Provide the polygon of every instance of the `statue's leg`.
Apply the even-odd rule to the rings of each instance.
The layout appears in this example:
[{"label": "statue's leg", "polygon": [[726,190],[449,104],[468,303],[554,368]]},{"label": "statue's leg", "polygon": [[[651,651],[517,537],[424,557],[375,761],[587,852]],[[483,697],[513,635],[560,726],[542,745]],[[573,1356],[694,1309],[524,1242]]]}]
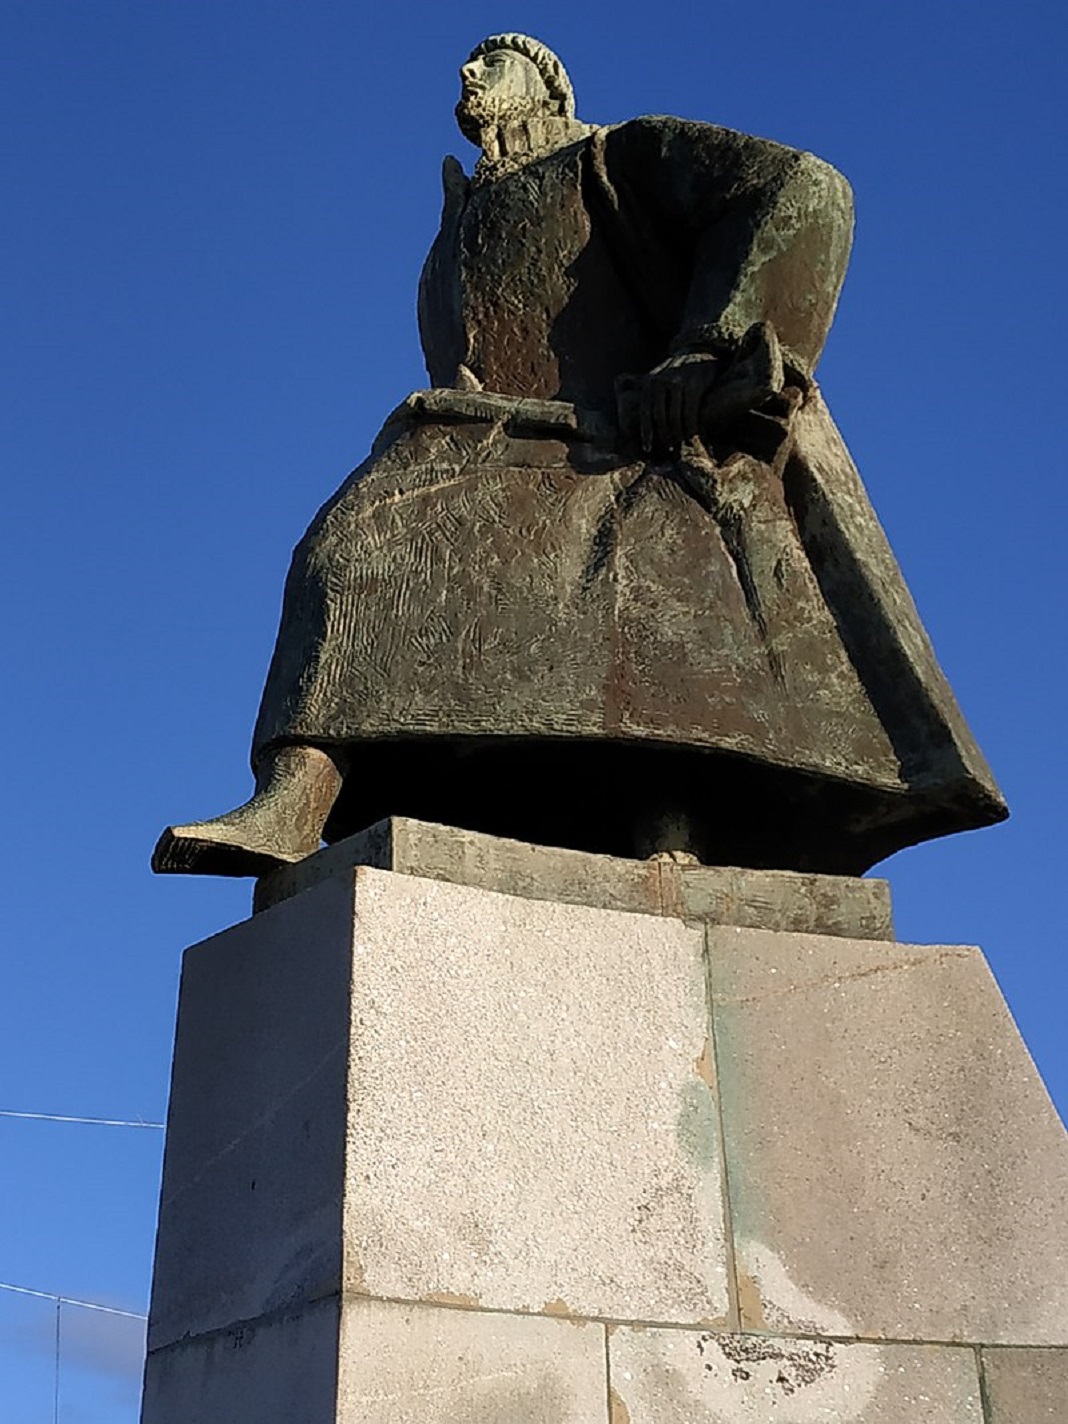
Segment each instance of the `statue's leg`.
[{"label": "statue's leg", "polygon": [[152,867],[155,872],[209,874],[228,876],[259,876],[279,865],[300,860],[319,849],[322,830],[343,782],[343,758],[338,751],[307,745],[286,745],[266,751],[257,772],[255,795],[240,808],[212,820],[169,827],[163,832],[153,854]]},{"label": "statue's leg", "polygon": [[703,859],[702,833],[687,810],[681,807],[662,805],[639,814],[635,819],[633,830],[635,854],[639,859],[662,859],[684,864],[700,864]]}]

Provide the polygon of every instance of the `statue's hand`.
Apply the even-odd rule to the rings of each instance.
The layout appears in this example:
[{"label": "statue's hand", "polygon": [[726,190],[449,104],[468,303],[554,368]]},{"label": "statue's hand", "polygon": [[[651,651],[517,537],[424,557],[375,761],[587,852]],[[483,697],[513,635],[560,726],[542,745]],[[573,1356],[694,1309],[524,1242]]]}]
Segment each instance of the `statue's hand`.
[{"label": "statue's hand", "polygon": [[638,437],[643,452],[679,450],[685,440],[698,435],[702,402],[715,383],[721,368],[717,357],[708,353],[698,352],[671,356],[643,376],[622,381],[617,390],[620,423],[626,433]]}]

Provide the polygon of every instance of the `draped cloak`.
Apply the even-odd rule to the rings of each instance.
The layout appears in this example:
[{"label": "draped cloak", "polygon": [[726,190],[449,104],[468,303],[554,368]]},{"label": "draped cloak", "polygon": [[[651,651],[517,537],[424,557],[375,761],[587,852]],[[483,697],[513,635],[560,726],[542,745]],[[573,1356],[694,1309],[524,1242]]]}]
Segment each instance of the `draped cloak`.
[{"label": "draped cloak", "polygon": [[[1002,819],[1005,805],[949,689],[852,461],[811,378],[845,277],[853,210],[846,180],[814,156],[715,126],[649,117],[594,133],[499,177],[471,182],[447,159],[445,211],[420,284],[420,329],[432,385],[518,397],[511,416],[504,402],[409,400],[387,424],[370,455],[319,513],[293,556],[277,643],[254,737],[253,766],[268,749],[293,742],[345,748],[351,766],[326,834],[334,840],[388,814],[408,814],[505,834],[627,855],[633,814],[679,813],[700,829],[705,860],[857,874],[904,844]],[[728,436],[688,442],[676,455],[643,455],[616,427],[616,383],[677,354],[729,351],[755,322],[770,322],[781,341],[794,410],[777,451],[754,453]],[[534,401],[578,413],[571,429],[530,416]]]}]

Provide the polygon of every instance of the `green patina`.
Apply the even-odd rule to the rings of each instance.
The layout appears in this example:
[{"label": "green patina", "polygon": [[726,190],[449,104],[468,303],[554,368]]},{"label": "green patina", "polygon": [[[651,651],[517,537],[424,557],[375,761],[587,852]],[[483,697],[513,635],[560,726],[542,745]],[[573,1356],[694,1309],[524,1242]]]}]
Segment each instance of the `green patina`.
[{"label": "green patina", "polygon": [[689,1158],[702,1168],[712,1168],[718,1159],[718,1128],[715,1105],[712,1093],[706,1084],[698,1079],[683,1085],[678,1094],[677,1134],[680,1145]]}]

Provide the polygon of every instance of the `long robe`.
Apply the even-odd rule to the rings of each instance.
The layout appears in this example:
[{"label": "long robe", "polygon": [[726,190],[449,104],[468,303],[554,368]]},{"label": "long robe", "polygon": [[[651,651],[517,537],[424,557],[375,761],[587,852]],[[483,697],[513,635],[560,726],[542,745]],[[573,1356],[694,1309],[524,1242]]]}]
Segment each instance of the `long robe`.
[{"label": "long robe", "polygon": [[[586,417],[572,435],[505,415],[445,416],[411,402],[387,425],[372,454],[319,513],[293,557],[278,640],[254,737],[253,764],[269,748],[294,741],[346,748],[352,767],[326,833],[334,840],[383,815],[404,813],[540,840],[628,854],[634,816],[679,815],[689,823],[707,860],[857,873],[904,844],[1001,819],[1003,801],[946,683],[852,462],[811,378],[835,309],[850,249],[853,210],[846,180],[812,155],[708,125],[654,117],[600,131],[495,180],[471,184],[447,166],[445,214],[420,285],[420,328],[433,387],[474,386],[513,397],[568,403]],[[648,371],[670,354],[729,351],[755,322],[770,322],[782,344],[795,409],[781,447],[762,456],[724,439],[688,443],[677,456],[644,456],[613,431],[617,380]]]}]

